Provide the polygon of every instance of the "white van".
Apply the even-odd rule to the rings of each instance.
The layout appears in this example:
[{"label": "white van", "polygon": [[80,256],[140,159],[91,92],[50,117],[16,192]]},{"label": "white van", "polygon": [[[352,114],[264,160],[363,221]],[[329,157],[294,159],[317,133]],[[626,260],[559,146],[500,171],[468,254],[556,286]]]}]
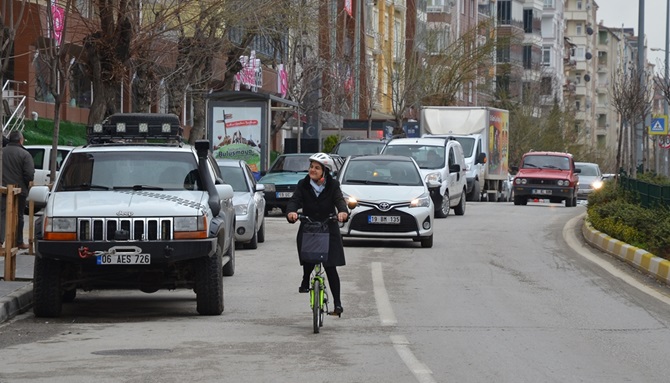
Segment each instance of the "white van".
[{"label": "white van", "polygon": [[[421,173],[429,187],[435,207],[435,216],[439,218],[447,217],[452,207],[456,215],[461,215],[465,214],[466,194],[467,190],[465,161],[462,147],[460,143],[451,137],[443,137],[441,138],[400,138],[390,140],[382,150],[381,154],[398,155],[412,157],[420,167]],[[430,187],[431,184],[440,186]]]}]

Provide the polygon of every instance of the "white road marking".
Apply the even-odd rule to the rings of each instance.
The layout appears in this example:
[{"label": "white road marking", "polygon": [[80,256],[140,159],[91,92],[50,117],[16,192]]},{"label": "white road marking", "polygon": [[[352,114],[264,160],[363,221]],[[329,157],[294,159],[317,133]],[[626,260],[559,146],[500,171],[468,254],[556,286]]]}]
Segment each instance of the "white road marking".
[{"label": "white road marking", "polygon": [[382,267],[380,262],[373,262],[371,265],[371,269],[374,295],[378,312],[382,326],[393,326],[397,324],[397,320],[393,311],[391,305],[385,286],[383,276]]},{"label": "white road marking", "polygon": [[569,246],[585,258],[601,267],[612,275],[622,280],[632,286],[642,291],[666,304],[670,305],[670,297],[667,296],[641,283],[629,275],[625,272],[619,270],[610,263],[596,256],[587,248],[578,241],[574,232],[574,228],[578,225],[577,220],[581,220],[585,214],[585,213],[572,218],[564,227],[563,230],[563,236]]},{"label": "white road marking", "polygon": [[409,342],[403,335],[391,335],[390,337],[396,351],[410,371],[411,371],[419,383],[436,383],[432,376],[432,371],[415,357],[409,346]]}]

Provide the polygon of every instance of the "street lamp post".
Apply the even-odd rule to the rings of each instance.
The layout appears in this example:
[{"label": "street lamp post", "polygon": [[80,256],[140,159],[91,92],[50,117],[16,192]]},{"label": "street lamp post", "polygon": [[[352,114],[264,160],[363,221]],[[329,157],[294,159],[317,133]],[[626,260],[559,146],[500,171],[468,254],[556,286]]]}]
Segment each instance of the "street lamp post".
[{"label": "street lamp post", "polygon": [[[665,49],[655,48],[651,48],[652,51],[663,51],[665,55],[664,76],[664,85],[670,80],[670,0],[667,0],[666,9],[666,26],[665,45]],[[669,154],[667,149],[662,149],[661,154],[658,155],[661,157],[662,165],[656,170],[660,173],[659,168],[662,169],[662,174],[669,176],[668,160]],[[668,116],[669,106],[667,97],[664,93],[664,115]]]}]

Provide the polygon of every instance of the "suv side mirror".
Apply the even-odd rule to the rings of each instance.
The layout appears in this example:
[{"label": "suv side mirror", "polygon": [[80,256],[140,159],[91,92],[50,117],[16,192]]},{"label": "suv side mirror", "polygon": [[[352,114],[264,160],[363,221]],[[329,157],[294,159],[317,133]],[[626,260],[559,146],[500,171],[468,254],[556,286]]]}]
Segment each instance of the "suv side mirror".
[{"label": "suv side mirror", "polygon": [[575,168],[574,173],[581,173],[581,169],[579,168]]}]

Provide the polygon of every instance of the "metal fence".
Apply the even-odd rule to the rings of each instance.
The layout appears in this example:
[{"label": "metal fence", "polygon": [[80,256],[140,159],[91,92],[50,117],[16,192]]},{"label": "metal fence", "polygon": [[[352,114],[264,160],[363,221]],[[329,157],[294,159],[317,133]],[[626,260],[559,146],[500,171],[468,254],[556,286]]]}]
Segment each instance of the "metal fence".
[{"label": "metal fence", "polygon": [[659,206],[670,207],[670,186],[662,186],[649,183],[632,178],[625,175],[621,174],[619,179],[621,187],[628,191],[635,193],[638,197],[642,206],[646,208],[653,208]]}]

